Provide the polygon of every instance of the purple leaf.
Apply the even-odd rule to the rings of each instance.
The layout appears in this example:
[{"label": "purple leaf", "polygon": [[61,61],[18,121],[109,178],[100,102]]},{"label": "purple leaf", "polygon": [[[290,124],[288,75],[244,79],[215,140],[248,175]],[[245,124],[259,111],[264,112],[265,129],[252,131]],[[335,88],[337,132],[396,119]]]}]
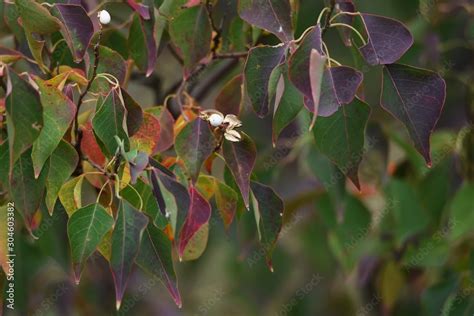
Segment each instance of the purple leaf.
[{"label": "purple leaf", "polygon": [[242,19],[249,23],[266,30],[276,35],[282,42],[287,43],[293,39],[291,8],[290,4],[288,0],[241,0],[239,3],[239,13]]},{"label": "purple leaf", "polygon": [[150,18],[150,14],[148,6],[141,3],[138,3],[134,0],[126,0],[127,4],[135,11],[145,20],[149,20]]},{"label": "purple leaf", "polygon": [[216,146],[216,140],[210,129],[207,121],[198,118],[187,124],[176,137],[175,144],[175,149],[180,159],[182,159],[187,170],[193,181],[196,181],[203,163],[212,153]]},{"label": "purple leaf", "polygon": [[252,48],[249,52],[244,71],[245,85],[246,89],[254,110],[258,116],[263,117],[268,114],[269,107],[268,86],[271,74],[274,68],[281,63],[285,53],[286,47],[281,45],[282,46],[260,46]]},{"label": "purple leaf", "polygon": [[130,163],[130,168],[131,184],[135,184],[138,178],[145,169],[147,167],[149,158],[147,154],[143,152],[139,152],[135,158],[133,162]]},{"label": "purple leaf", "polygon": [[223,149],[223,153],[226,163],[234,177],[242,195],[242,197],[247,208],[249,207],[249,194],[250,176],[256,161],[256,147],[250,137],[243,133],[241,133],[243,139],[239,142],[224,142]]},{"label": "purple leaf", "polygon": [[337,66],[335,67],[331,67],[326,69],[323,75],[321,87],[321,94],[318,115],[326,117],[331,115],[337,111],[339,107],[345,104],[349,104],[354,98],[358,88],[362,81],[362,73],[350,67],[344,66]]},{"label": "purple leaf", "polygon": [[69,4],[55,4],[53,12],[62,22],[61,32],[73,55],[75,62],[79,62],[83,59],[94,33],[94,29],[93,24],[87,13],[82,6]]},{"label": "purple leaf", "polygon": [[187,216],[180,233],[179,240],[179,255],[180,259],[183,257],[184,251],[189,242],[202,226],[209,222],[211,214],[211,206],[200,194],[194,187],[190,187],[189,192],[191,198],[191,202]]},{"label": "purple leaf", "polygon": [[272,253],[282,227],[282,222],[284,206],[283,202],[279,196],[274,192],[272,188],[254,181],[251,182],[251,187],[254,198],[253,204],[259,234],[259,238],[266,255],[266,262],[271,271],[273,271],[272,260]]},{"label": "purple leaf", "polygon": [[132,268],[140,247],[140,243],[144,230],[148,223],[148,219],[146,215],[134,208],[131,204],[124,200],[121,200],[119,206],[116,222],[112,236],[112,247],[110,261],[110,265],[115,285],[116,299],[116,304],[117,310],[119,309]]},{"label": "purple leaf", "polygon": [[381,103],[382,107],[403,123],[407,129],[414,144],[416,149],[421,153],[428,165],[431,165],[430,144],[430,136],[435,127],[440,116],[445,102],[446,92],[446,85],[444,80],[436,73],[426,70],[399,64],[393,64],[384,66],[383,77],[383,83],[381,99]]},{"label": "purple leaf", "polygon": [[406,51],[410,48],[413,43],[413,38],[409,30],[399,21],[385,17],[365,13],[361,15],[369,40],[367,44],[359,48],[364,58],[370,65],[387,64],[392,64],[402,57]]},{"label": "purple leaf", "polygon": [[293,84],[308,98],[313,98],[312,94],[310,80],[310,60],[313,49],[317,51],[320,55],[324,55],[322,48],[321,30],[320,26],[316,25],[310,29],[306,35],[303,38],[299,46],[291,56],[289,60],[289,77]]}]

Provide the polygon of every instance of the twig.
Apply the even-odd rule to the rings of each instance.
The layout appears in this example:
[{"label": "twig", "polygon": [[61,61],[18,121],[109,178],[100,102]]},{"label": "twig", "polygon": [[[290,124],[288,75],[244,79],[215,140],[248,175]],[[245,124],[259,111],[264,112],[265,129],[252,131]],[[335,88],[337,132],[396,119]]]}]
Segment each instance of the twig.
[{"label": "twig", "polygon": [[93,82],[97,75],[97,71],[99,60],[99,50],[102,33],[102,29],[99,29],[98,35],[98,39],[94,47],[94,59],[93,72],[90,80],[89,80],[85,89],[79,97],[76,109],[76,114],[74,120],[74,131],[75,131],[74,135],[76,139],[75,148],[80,158],[76,167],[74,174],[79,174],[82,172],[81,168],[82,154],[80,146],[81,144],[83,134],[79,127],[78,120],[81,106],[83,102],[84,98],[87,94],[91,87]]},{"label": "twig", "polygon": [[247,57],[248,53],[249,52],[232,52],[230,53],[219,53],[221,54],[216,53],[214,56],[214,59],[236,59],[243,58]]},{"label": "twig", "polygon": [[336,4],[335,0],[331,0],[330,5],[329,12],[326,17],[325,20],[324,26],[322,27],[321,36],[325,36],[324,35],[329,28],[330,26],[330,19],[334,12]]}]

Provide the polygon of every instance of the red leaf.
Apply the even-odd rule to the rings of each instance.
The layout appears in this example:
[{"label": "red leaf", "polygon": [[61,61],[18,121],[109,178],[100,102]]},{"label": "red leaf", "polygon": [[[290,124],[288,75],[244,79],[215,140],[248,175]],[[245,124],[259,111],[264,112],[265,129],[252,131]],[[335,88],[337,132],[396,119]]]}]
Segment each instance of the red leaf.
[{"label": "red leaf", "polygon": [[99,144],[97,142],[92,129],[92,124],[89,120],[81,129],[82,131],[81,150],[84,155],[92,162],[100,166],[104,166],[106,159],[100,148]]},{"label": "red leaf", "polygon": [[191,197],[191,201],[188,213],[179,237],[179,256],[181,260],[185,249],[187,245],[192,238],[204,224],[208,223],[211,215],[211,206],[200,194],[194,187],[190,187],[189,191]]}]

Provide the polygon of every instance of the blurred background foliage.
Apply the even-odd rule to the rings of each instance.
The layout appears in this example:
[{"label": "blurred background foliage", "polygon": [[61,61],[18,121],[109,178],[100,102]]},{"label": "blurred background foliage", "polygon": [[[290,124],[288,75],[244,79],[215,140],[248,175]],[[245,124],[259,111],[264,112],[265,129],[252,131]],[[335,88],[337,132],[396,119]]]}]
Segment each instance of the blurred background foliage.
[{"label": "blurred background foliage", "polygon": [[[447,83],[447,99],[442,116],[432,137],[433,166],[428,168],[419,154],[415,152],[402,125],[379,108],[381,66],[364,71],[364,95],[373,112],[367,133],[367,149],[361,168],[362,192],[358,192],[329,161],[316,151],[312,135],[303,132],[310,118],[304,113],[287,129],[275,149],[271,144],[271,119],[260,120],[248,110],[242,117],[247,132],[257,143],[259,155],[256,173],[261,180],[272,185],[285,201],[284,227],[274,255],[274,273],[269,271],[258,246],[253,213],[243,213],[227,234],[216,216],[211,220],[209,244],[200,260],[176,264],[184,307],[178,310],[164,287],[137,271],[132,278],[119,314],[126,315],[457,315],[474,315],[474,135],[474,1],[466,0],[356,0],[358,11],[383,15],[403,21],[415,36],[415,44],[400,62],[441,72]],[[51,218],[45,213],[35,241],[25,234],[17,234],[16,299],[17,315],[115,315],[113,282],[106,261],[96,253],[88,263],[80,286],[76,287],[72,278],[69,249],[65,231],[67,218],[64,211],[56,211]],[[179,64],[167,45],[168,35],[164,34],[156,71],[150,78],[133,72],[127,90],[144,107],[162,104],[166,95],[180,82]],[[191,84],[191,94],[203,107],[210,108],[222,86],[243,69],[240,61],[224,60],[202,72]],[[324,3],[318,0],[293,0],[298,13],[295,17],[297,37],[309,26],[314,25]],[[357,65],[349,50],[344,49],[337,32],[331,28],[325,38],[333,58],[347,65]],[[124,43],[128,30],[104,33],[104,43],[127,57],[128,52]],[[110,2],[105,5],[118,25],[130,15],[130,9],[122,3]],[[261,43],[276,43],[275,39],[270,33],[260,37]],[[8,45],[8,31],[2,21],[2,41]],[[228,0],[219,0],[216,5],[224,5]]]}]

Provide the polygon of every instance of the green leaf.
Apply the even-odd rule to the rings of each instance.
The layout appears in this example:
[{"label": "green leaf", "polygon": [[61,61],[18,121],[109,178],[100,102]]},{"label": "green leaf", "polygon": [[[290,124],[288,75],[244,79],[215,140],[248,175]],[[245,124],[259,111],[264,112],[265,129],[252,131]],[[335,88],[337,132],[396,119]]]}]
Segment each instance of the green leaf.
[{"label": "green leaf", "polygon": [[35,173],[35,177],[38,177],[46,161],[57,147],[68,129],[76,113],[76,107],[74,103],[58,89],[49,85],[38,77],[35,82],[38,84],[41,102],[43,107],[43,119],[44,125],[38,137],[33,144],[32,157]]},{"label": "green leaf", "polygon": [[129,147],[129,141],[126,124],[126,111],[119,93],[121,92],[116,89],[112,89],[98,108],[92,120],[93,129],[96,135],[103,144],[109,156],[114,155],[119,145],[114,137],[116,136],[125,143],[125,150],[128,151]]},{"label": "green leaf", "polygon": [[211,131],[207,122],[207,121],[197,118],[185,126],[176,137],[175,144],[175,149],[180,159],[182,159],[187,170],[193,181],[196,181],[203,163],[212,153],[216,146],[216,140]]},{"label": "green leaf", "polygon": [[70,243],[76,283],[79,283],[82,271],[87,260],[97,248],[99,244],[107,233],[113,226],[114,220],[100,204],[94,203],[79,209],[69,218],[67,229],[69,240]]},{"label": "green leaf", "polygon": [[40,134],[41,127],[43,123],[42,108],[38,93],[28,83],[22,79],[12,70],[6,67],[8,79],[5,104],[7,113],[7,123],[10,154],[10,166],[12,167],[19,157],[24,152],[30,147]]},{"label": "green leaf", "polygon": [[319,151],[327,156],[342,172],[348,176],[357,187],[360,188],[358,176],[358,168],[364,152],[364,139],[366,126],[370,112],[370,108],[368,105],[356,98],[351,104],[341,106],[336,113],[328,117],[320,117],[316,123],[313,131],[317,147]]},{"label": "green leaf", "polygon": [[242,195],[243,200],[247,209],[249,205],[250,177],[256,161],[256,146],[249,136],[244,133],[241,133],[243,139],[239,142],[229,142],[225,141],[223,147],[223,154],[227,165],[233,175]]},{"label": "green leaf", "polygon": [[111,268],[114,279],[116,298],[116,304],[117,310],[119,310],[129,277],[134,263],[140,247],[140,243],[144,231],[148,223],[148,218],[142,213],[135,209],[132,205],[121,199],[118,210],[117,219],[112,236],[112,249],[110,261]]},{"label": "green leaf", "polygon": [[31,32],[42,34],[49,34],[59,30],[61,26],[61,22],[58,19],[51,15],[47,9],[39,3],[33,0],[15,0],[16,5],[24,27]]},{"label": "green leaf", "polygon": [[388,197],[387,197],[393,206],[393,213],[396,223],[395,227],[397,240],[400,245],[402,243],[408,238],[421,231],[426,228],[429,223],[429,217],[423,209],[419,200],[413,189],[407,184],[399,180],[392,179],[387,188]]},{"label": "green leaf", "polygon": [[200,227],[197,231],[191,238],[184,249],[183,254],[180,260],[185,261],[190,261],[198,259],[204,252],[207,246],[208,239],[209,233],[209,223],[206,223]]},{"label": "green leaf", "polygon": [[451,207],[451,221],[453,224],[452,230],[450,236],[452,240],[456,240],[466,236],[472,235],[472,228],[474,224],[474,204],[473,200],[474,194],[474,183],[466,183],[456,194],[452,202]]},{"label": "green leaf", "polygon": [[216,205],[220,215],[224,223],[225,229],[228,230],[234,218],[237,209],[238,201],[238,197],[237,192],[232,189],[231,187],[220,181],[216,180],[216,190],[215,195]]},{"label": "green leaf", "polygon": [[131,57],[135,62],[139,69],[146,72],[146,76],[150,76],[153,71],[156,63],[157,55],[157,46],[155,40],[153,31],[154,29],[154,15],[152,10],[149,20],[144,20],[139,14],[135,14],[130,28],[128,43]]},{"label": "green leaf", "polygon": [[143,212],[149,215],[154,225],[161,229],[165,228],[168,222],[167,220],[160,211],[160,209],[153,195],[152,188],[146,183],[139,179],[136,184],[132,185],[135,190],[127,186],[120,192],[121,196],[125,199],[132,205],[139,210],[141,204],[140,199],[137,193],[139,194],[143,203]]},{"label": "green leaf", "polygon": [[84,175],[82,175],[77,177],[70,180],[62,185],[59,194],[59,198],[65,210],[69,217],[78,209],[82,207],[82,186],[84,178]]},{"label": "green leaf", "polygon": [[152,277],[160,280],[166,287],[178,307],[181,307],[182,303],[178,287],[178,283],[175,272],[172,259],[172,244],[164,232],[154,226],[153,224],[149,223],[144,233],[138,256],[136,262],[139,267]]},{"label": "green leaf", "polygon": [[251,187],[253,195],[253,205],[259,236],[260,242],[266,255],[266,262],[271,271],[273,271],[272,260],[272,253],[282,227],[282,222],[284,206],[282,201],[278,195],[274,192],[272,188],[257,182],[251,181]]},{"label": "green leaf", "polygon": [[248,57],[244,68],[245,88],[252,104],[254,111],[261,117],[266,116],[269,110],[269,106],[268,87],[271,74],[274,68],[282,62],[286,48],[285,46],[260,46],[250,49]]},{"label": "green leaf", "polygon": [[204,5],[200,5],[187,9],[183,10],[181,14],[172,19],[169,26],[169,31],[171,39],[175,45],[179,48],[184,60],[185,72],[189,73],[191,69],[210,53],[212,33],[211,24],[208,15],[207,10]]},{"label": "green leaf", "polygon": [[273,128],[272,139],[274,146],[275,146],[279,136],[283,129],[294,120],[303,107],[303,96],[295,86],[290,82],[288,75],[288,66],[279,66],[282,67],[282,72],[278,80],[276,92],[274,111],[272,126]]},{"label": "green leaf", "polygon": [[44,195],[45,185],[45,173],[43,173],[36,179],[34,175],[33,164],[31,158],[31,150],[28,150],[21,155],[14,165],[10,186],[10,191],[15,203],[15,207],[24,219],[26,228],[31,232],[34,215],[39,208]]},{"label": "green leaf", "polygon": [[46,164],[47,168],[46,191],[47,189],[45,200],[47,208],[50,214],[52,214],[59,193],[62,185],[66,182],[74,171],[79,161],[79,157],[74,147],[62,140],[49,159]]}]

